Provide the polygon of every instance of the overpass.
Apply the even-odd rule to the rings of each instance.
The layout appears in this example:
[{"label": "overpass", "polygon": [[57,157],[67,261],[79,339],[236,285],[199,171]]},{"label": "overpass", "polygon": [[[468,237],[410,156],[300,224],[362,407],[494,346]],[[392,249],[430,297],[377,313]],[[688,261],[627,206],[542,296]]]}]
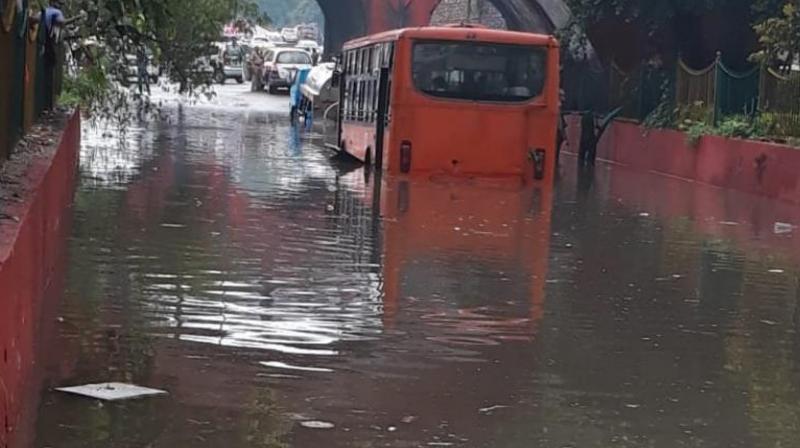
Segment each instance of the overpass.
[{"label": "overpass", "polygon": [[[434,11],[441,0],[317,0],[326,20],[325,33],[326,54],[337,52],[344,42],[354,37],[397,28],[427,25]],[[570,12],[563,0],[489,0],[502,15],[510,29],[514,30],[549,33],[568,23]]]}]

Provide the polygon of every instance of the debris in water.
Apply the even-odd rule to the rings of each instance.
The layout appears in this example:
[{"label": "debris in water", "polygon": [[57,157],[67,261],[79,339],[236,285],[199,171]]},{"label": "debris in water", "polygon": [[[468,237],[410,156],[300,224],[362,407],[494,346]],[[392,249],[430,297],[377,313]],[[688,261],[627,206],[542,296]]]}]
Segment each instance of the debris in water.
[{"label": "debris in water", "polygon": [[495,405],[487,407],[483,408],[480,408],[479,411],[481,413],[490,413],[493,411],[500,409],[506,408],[509,406],[503,405]]},{"label": "debris in water", "polygon": [[632,409],[637,409],[641,407],[641,405],[637,404],[625,404],[626,407]]},{"label": "debris in water", "polygon": [[89,384],[80,386],[57,388],[58,391],[79,395],[106,401],[115,401],[124,400],[161,395],[167,395],[166,391],[138,386],[136,384],[112,383]]},{"label": "debris in water", "polygon": [[782,269],[770,269],[768,272],[770,273],[779,274],[786,272]]},{"label": "debris in water", "polygon": [[322,421],[304,421],[300,423],[301,426],[312,429],[331,429],[335,427],[333,423]]},{"label": "debris in water", "polygon": [[783,234],[792,233],[795,227],[795,226],[789,223],[776,222],[774,225],[774,233],[777,234]]},{"label": "debris in water", "polygon": [[650,217],[650,214],[646,212],[642,212],[638,214],[640,215],[638,216],[643,217]]},{"label": "debris in water", "polygon": [[762,323],[770,326],[774,326],[778,324],[778,323],[774,321],[764,319],[766,320],[764,320],[759,321]]},{"label": "debris in water", "polygon": [[740,223],[732,221],[720,221],[719,223],[720,225],[731,226],[736,226],[740,225]]},{"label": "debris in water", "polygon": [[333,372],[333,370],[325,368],[312,367],[308,367],[292,365],[281,362],[275,361],[270,361],[268,362],[260,362],[261,366],[276,368],[292,370],[297,370],[315,372]]}]

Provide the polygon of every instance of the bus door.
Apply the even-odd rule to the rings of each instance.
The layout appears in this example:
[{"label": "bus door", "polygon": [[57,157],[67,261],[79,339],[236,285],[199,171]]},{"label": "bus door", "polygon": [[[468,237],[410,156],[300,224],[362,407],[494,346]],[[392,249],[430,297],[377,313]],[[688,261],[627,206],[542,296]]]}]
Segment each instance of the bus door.
[{"label": "bus door", "polygon": [[380,170],[383,165],[383,161],[385,141],[385,130],[388,124],[389,101],[390,91],[389,87],[390,71],[390,67],[383,67],[380,69],[378,89],[378,101],[376,122],[375,145],[375,167]]}]

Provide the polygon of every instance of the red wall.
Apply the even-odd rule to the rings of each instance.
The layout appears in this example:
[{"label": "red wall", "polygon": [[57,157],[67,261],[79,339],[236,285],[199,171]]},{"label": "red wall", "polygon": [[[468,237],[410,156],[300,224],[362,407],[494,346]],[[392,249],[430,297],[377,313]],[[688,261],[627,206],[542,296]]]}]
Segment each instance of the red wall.
[{"label": "red wall", "polygon": [[[690,145],[684,133],[671,130],[650,130],[633,123],[618,121],[611,126],[603,137],[598,148],[598,159],[630,167],[640,171],[647,171],[755,194],[800,205],[800,149],[777,144],[712,136],[703,137],[696,146]],[[577,152],[580,139],[580,119],[574,115],[568,119],[569,146],[566,151]]]},{"label": "red wall", "polygon": [[45,292],[63,264],[65,234],[69,226],[69,206],[72,202],[80,140],[80,117],[77,112],[68,120],[56,153],[33,159],[22,182],[26,195],[18,202],[4,203],[1,212],[17,219],[0,219],[0,447],[10,446],[16,429],[20,426],[26,389],[29,385],[32,369],[35,362],[36,340]]}]

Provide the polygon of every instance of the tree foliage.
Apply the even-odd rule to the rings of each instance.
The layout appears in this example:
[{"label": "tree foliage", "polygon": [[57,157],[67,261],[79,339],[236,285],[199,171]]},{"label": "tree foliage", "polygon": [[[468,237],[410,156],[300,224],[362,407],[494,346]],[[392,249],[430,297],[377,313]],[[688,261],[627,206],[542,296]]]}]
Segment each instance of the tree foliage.
[{"label": "tree foliage", "polygon": [[778,12],[772,16],[768,15],[755,26],[761,46],[761,51],[754,55],[754,59],[775,66],[785,69],[790,69],[792,63],[800,52],[800,0],[786,0],[777,5]]},{"label": "tree foliage", "polygon": [[[697,47],[703,44],[718,45],[720,50],[727,49],[739,56],[743,49],[745,58],[749,51],[761,50],[759,56],[773,61],[777,58],[800,53],[800,0],[567,0],[574,14],[573,27],[580,30],[590,30],[598,24],[632,24],[640,33],[640,38],[650,40],[654,47],[660,47],[671,38],[678,42],[677,51],[687,53],[697,52]],[[708,15],[723,19],[713,22],[717,41],[709,41],[708,33],[702,27],[702,21],[693,20]],[[750,45],[750,41],[742,36],[758,36],[760,49]]]},{"label": "tree foliage", "polygon": [[671,21],[678,16],[684,14],[700,14],[723,4],[736,2],[744,0],[567,0],[577,20],[586,25],[609,19],[614,19],[626,22],[636,22],[644,24],[655,30]]},{"label": "tree foliage", "polygon": [[[208,74],[198,67],[198,59],[210,54],[213,48],[213,42],[220,40],[224,26],[238,17],[257,16],[257,6],[251,0],[64,0],[61,5],[68,17],[83,15],[83,19],[76,22],[68,32],[68,42],[73,54],[83,65],[70,85],[82,87],[71,93],[88,102],[122,96],[103,94],[89,89],[93,84],[98,89],[113,89],[117,85],[110,81],[124,77],[130,63],[125,57],[145,52],[152,55],[163,70],[172,80],[178,83],[182,92],[192,92],[209,82]],[[87,84],[87,78],[93,81]]]},{"label": "tree foliage", "polygon": [[257,3],[261,10],[267,14],[272,18],[273,25],[277,27],[291,26],[300,23],[307,23],[312,22],[320,24],[324,21],[321,10],[316,0],[296,0],[292,1],[282,0],[258,0]]}]

